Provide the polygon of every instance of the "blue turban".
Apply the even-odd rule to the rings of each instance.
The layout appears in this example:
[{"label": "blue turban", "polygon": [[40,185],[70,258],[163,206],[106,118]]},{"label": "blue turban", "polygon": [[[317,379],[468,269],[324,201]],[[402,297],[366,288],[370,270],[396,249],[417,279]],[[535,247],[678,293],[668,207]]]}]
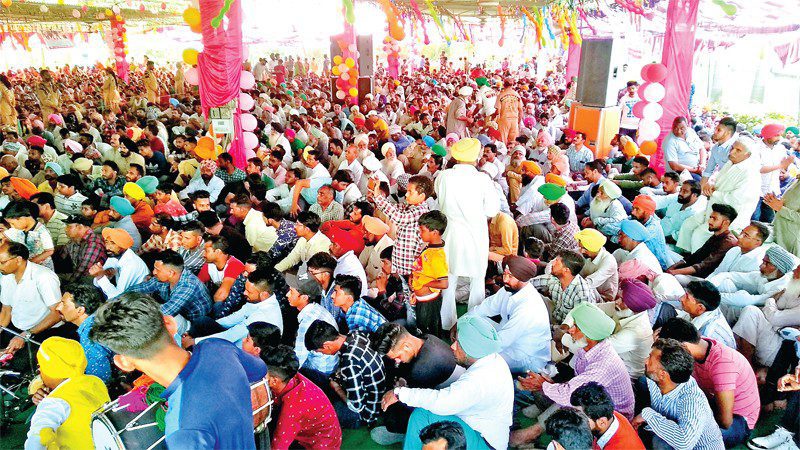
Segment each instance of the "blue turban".
[{"label": "blue turban", "polygon": [[436,142],[434,138],[430,136],[426,136],[422,139],[428,148],[432,147],[435,143]]},{"label": "blue turban", "polygon": [[621,222],[621,231],[626,235],[633,240],[638,242],[642,242],[646,241],[650,238],[650,234],[646,227],[636,220],[626,219]]},{"label": "blue turban", "polygon": [[135,211],[135,209],[128,200],[122,197],[118,196],[113,196],[110,200],[110,207],[116,211],[122,216],[127,216],[132,215]]}]

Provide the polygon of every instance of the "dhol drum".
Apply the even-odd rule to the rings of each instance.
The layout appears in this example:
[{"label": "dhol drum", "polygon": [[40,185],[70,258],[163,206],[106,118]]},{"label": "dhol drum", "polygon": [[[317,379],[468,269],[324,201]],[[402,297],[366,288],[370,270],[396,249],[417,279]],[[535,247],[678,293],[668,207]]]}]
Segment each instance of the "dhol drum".
[{"label": "dhol drum", "polygon": [[[146,410],[136,413],[129,412],[126,405],[119,406],[118,399],[105,405],[93,414],[92,421],[92,434],[96,450],[158,450],[167,449],[164,433],[158,428],[155,418],[156,411],[160,408],[166,407],[164,403],[156,403],[149,405]],[[251,401],[253,413],[253,423],[254,433],[259,433],[265,430],[271,419],[273,402],[272,395],[265,379],[251,385]]]}]

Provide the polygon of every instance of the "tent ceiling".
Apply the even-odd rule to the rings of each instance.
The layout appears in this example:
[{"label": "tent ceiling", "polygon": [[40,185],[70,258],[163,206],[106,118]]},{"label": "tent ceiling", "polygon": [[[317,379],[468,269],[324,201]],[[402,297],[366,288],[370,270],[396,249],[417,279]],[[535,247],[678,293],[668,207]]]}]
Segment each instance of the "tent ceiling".
[{"label": "tent ceiling", "polygon": [[[91,24],[110,20],[105,11],[117,6],[120,10],[120,14],[127,22],[145,22],[151,24],[170,25],[183,23],[181,13],[187,3],[173,0],[164,2],[151,0],[137,0],[130,5],[125,1],[91,1],[92,6],[86,6],[86,12],[82,8],[88,3],[81,1],[27,1],[23,2],[16,0],[8,7],[0,7],[0,25],[17,24],[41,24],[65,22]],[[80,15],[77,19],[73,15],[74,10],[80,11]],[[42,6],[46,6],[48,12],[42,12]],[[162,3],[166,4],[167,8],[162,10]],[[144,6],[144,10],[140,10],[140,5]]]}]

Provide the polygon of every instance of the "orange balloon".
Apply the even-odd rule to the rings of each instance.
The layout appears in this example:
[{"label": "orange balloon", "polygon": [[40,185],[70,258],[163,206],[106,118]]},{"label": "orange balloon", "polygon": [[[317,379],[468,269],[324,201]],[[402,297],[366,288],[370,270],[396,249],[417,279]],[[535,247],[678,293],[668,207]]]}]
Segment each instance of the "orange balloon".
[{"label": "orange balloon", "polygon": [[195,33],[202,33],[202,25],[198,24],[197,26],[190,26],[191,31]]},{"label": "orange balloon", "polygon": [[639,149],[640,153],[647,156],[651,156],[655,154],[657,150],[657,145],[655,141],[645,141],[640,145]]},{"label": "orange balloon", "polygon": [[357,77],[350,77],[348,80],[349,83],[354,86],[357,84]]}]

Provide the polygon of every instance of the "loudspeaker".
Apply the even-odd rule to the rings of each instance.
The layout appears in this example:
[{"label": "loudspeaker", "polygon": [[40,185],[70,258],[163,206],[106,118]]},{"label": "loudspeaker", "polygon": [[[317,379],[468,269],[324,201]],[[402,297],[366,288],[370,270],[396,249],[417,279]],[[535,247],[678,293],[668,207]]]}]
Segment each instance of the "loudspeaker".
[{"label": "loudspeaker", "polygon": [[620,117],[620,108],[617,106],[605,107],[603,108],[583,105],[574,101],[571,105],[568,123],[569,128],[586,134],[586,145],[594,152],[595,158],[606,158],[611,148],[610,143],[611,139],[615,136],[619,129]]},{"label": "loudspeaker", "polygon": [[[356,43],[359,54],[358,62],[359,72],[359,76],[372,76],[374,73],[374,56],[372,35],[358,35],[356,38]],[[333,61],[334,56],[341,56],[342,54],[336,41],[333,37],[330,40],[330,60]]]},{"label": "loudspeaker", "polygon": [[622,44],[620,40],[607,38],[603,39],[584,39],[582,45],[578,80],[576,94],[576,100],[586,106],[601,107],[612,106],[618,104],[617,95],[624,82],[620,79],[623,54]]}]

